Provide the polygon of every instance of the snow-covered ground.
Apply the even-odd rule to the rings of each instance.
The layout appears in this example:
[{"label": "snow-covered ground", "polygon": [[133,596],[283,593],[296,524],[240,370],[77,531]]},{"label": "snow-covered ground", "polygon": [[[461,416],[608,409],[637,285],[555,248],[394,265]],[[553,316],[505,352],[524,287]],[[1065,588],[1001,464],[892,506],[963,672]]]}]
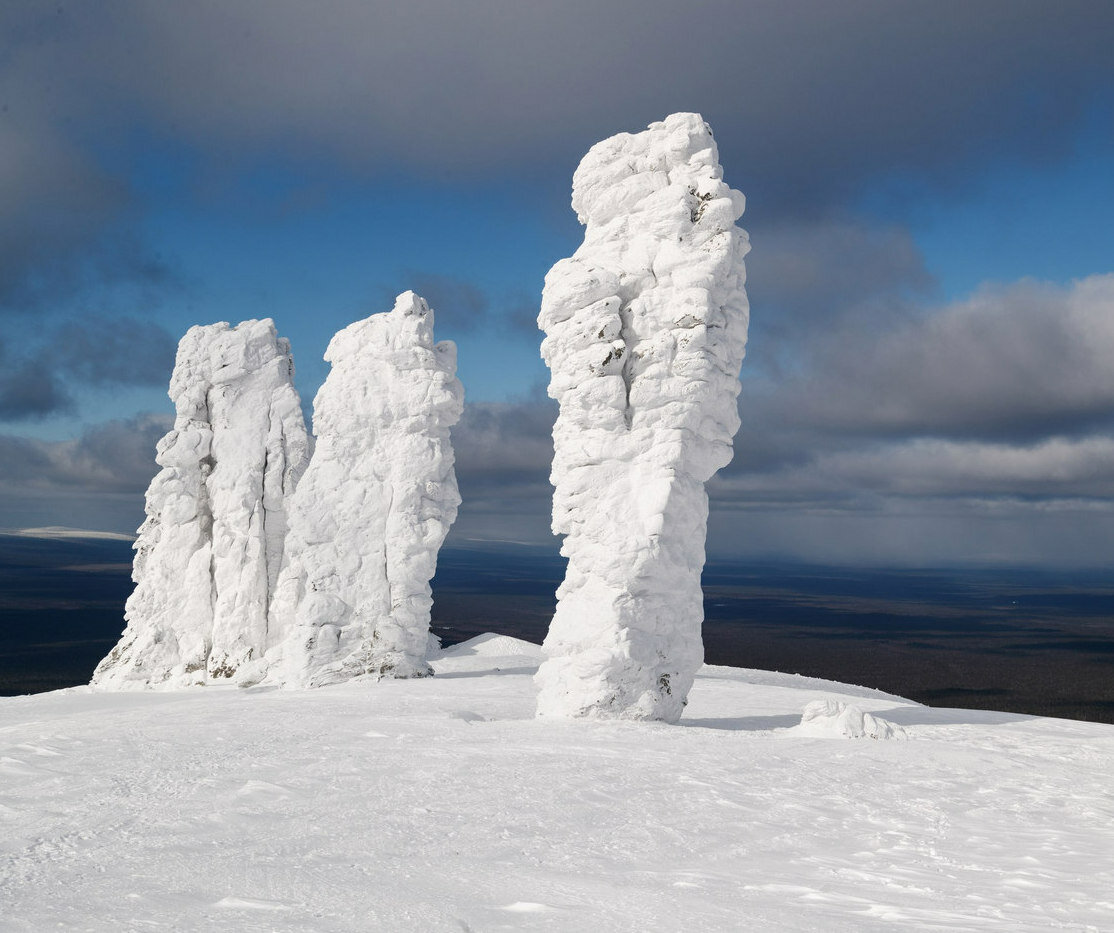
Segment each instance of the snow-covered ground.
[{"label": "snow-covered ground", "polygon": [[[1114,726],[977,711],[934,709],[871,690],[787,675],[719,667],[702,668],[681,724],[534,720],[537,647],[508,637],[483,636],[444,652],[433,679],[347,684],[308,692],[210,687],[175,693],[91,693],[85,688],[0,700],[0,930],[475,931],[533,929],[626,931],[793,930],[1114,930]],[[825,736],[822,715],[796,730],[806,703],[837,700],[900,727],[891,741]]]}]

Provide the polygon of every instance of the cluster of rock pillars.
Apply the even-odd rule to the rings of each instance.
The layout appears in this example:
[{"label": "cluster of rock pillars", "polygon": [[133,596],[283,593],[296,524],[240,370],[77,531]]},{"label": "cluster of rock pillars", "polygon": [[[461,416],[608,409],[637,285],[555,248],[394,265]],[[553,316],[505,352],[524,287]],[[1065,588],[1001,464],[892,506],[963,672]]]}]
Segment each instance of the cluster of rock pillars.
[{"label": "cluster of rock pillars", "polygon": [[[352,324],[334,336],[324,357],[333,367],[314,401],[315,438],[308,435],[296,391],[290,347],[269,320],[192,327],[180,343],[169,391],[177,412],[174,427],[157,445],[158,472],[146,494],[146,520],[139,530],[125,632],[91,680],[100,689],[175,689],[217,683],[313,687],[360,677],[419,677],[431,674],[430,587],[438,552],[460,505],[450,433],[464,405],[453,343],[433,341],[433,312],[423,298],[406,291],[389,311]],[[639,133],[613,136],[591,148],[574,174],[572,205],[585,229],[583,244],[547,274],[538,323],[559,414],[554,427],[553,526],[568,562],[537,678],[539,716],[677,720],[703,656],[701,586],[708,506],[704,483],[731,459],[748,319],[744,263],[749,238],[737,225],[745,198],[724,183],[711,130],[698,114],[675,114]]]}]

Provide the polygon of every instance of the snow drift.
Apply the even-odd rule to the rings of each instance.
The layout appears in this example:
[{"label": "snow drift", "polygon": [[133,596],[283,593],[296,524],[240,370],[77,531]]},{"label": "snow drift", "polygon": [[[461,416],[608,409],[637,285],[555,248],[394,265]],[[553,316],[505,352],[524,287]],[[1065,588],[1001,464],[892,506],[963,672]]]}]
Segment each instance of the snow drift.
[{"label": "snow drift", "polygon": [[355,323],[334,335],[324,358],[333,366],[313,405],[317,442],[313,458],[289,505],[290,519],[287,558],[272,607],[272,628],[288,637],[272,658],[271,681],[298,686],[318,686],[365,674],[398,677],[422,676],[431,672],[427,660],[432,579],[440,546],[456,516],[459,501],[449,429],[461,416],[464,392],[456,375],[456,347],[451,341],[433,342],[433,312],[420,296],[407,292],[399,296],[393,310]]},{"label": "snow drift", "polygon": [[161,468],[146,493],[146,519],[139,530],[133,572],[136,588],[126,603],[127,626],[118,644],[96,669],[91,683],[103,688],[181,687],[219,681],[255,679],[270,642],[267,606],[280,569],[287,525],[284,502],[304,469],[310,447],[293,379],[293,362],[288,341],[278,337],[270,319],[192,327],[181,340],[169,389],[176,411],[175,427],[158,443],[156,459]]},{"label": "snow drift", "polygon": [[572,257],[558,262],[546,277],[539,325],[546,333],[541,352],[552,373],[549,394],[561,404],[554,431],[553,532],[565,535],[562,550],[569,564],[545,647],[549,659],[538,672],[538,715],[677,720],[703,655],[701,577],[708,506],[704,483],[732,458],[732,439],[739,425],[736,403],[748,321],[743,258],[750,247],[746,233],[734,225],[744,210],[744,197],[724,184],[711,130],[697,114],[675,114],[639,134],[619,134],[592,147],[574,174],[572,204],[585,228],[584,241]]}]

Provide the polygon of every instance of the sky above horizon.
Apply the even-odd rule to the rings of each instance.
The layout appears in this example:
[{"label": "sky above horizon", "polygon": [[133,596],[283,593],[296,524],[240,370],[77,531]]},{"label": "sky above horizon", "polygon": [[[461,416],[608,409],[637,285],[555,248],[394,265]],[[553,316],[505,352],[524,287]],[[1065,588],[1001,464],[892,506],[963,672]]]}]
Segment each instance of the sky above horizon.
[{"label": "sky above horizon", "polygon": [[748,196],[750,331],[734,463],[711,482],[710,554],[840,563],[1110,565],[1114,560],[1114,4],[1101,3],[831,2],[493,2],[243,2],[52,4],[16,0],[0,12],[0,530],[56,524],[125,533],[139,525],[156,442],[172,421],[166,392],[177,339],[192,324],[271,317],[292,343],[305,408],[328,372],[321,358],[331,334],[352,321],[390,308],[395,294],[412,287],[435,308],[437,337],[457,341],[467,412],[453,434],[464,505],[449,544],[475,539],[549,543],[551,420],[535,320],[545,271],[577,248],[582,232],[568,204],[573,169],[592,143],[686,109],[702,113],[715,131],[726,180]]}]

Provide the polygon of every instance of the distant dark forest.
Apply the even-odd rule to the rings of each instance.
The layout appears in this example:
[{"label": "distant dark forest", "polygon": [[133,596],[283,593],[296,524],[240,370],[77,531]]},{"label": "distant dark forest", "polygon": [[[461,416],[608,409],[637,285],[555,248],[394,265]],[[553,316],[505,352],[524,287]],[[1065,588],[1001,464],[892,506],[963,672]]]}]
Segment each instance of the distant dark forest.
[{"label": "distant dark forest", "polygon": [[[932,705],[983,708],[1114,723],[1114,588],[1107,575],[1016,570],[882,570],[748,565],[711,561],[704,572],[707,662],[796,673],[878,688]],[[111,649],[123,627],[123,604],[130,591],[131,549],[126,541],[46,540],[0,535],[0,696],[33,693],[86,683],[98,661]],[[544,638],[564,564],[554,551],[521,545],[443,548],[434,588],[433,629],[447,646],[489,630],[539,642]]]}]

